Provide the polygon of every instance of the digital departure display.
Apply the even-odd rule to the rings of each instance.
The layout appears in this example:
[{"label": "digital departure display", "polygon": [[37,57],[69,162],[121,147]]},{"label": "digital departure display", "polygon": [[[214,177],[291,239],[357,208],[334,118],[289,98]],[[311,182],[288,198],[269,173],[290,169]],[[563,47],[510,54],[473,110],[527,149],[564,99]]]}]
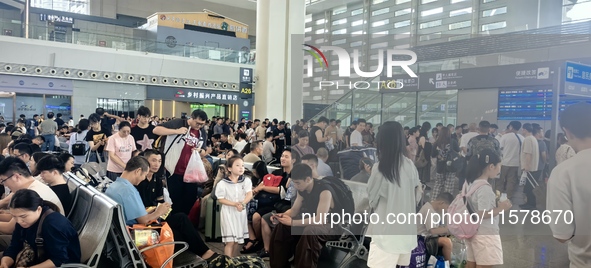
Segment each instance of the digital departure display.
[{"label": "digital departure display", "polygon": [[[552,110],[552,100],[553,94],[552,89],[508,89],[499,91],[498,106],[498,120],[551,120]],[[583,101],[591,103],[591,98],[577,97],[561,95],[560,104],[560,111],[564,110],[568,106]]]}]

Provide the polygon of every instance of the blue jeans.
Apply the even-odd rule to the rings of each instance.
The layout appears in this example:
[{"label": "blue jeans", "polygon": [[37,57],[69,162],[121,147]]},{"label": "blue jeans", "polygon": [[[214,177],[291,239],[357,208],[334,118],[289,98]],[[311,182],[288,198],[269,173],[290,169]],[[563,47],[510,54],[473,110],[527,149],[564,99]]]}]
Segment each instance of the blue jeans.
[{"label": "blue jeans", "polygon": [[55,134],[47,134],[42,136],[45,138],[45,142],[43,144],[42,151],[54,151],[55,145]]}]

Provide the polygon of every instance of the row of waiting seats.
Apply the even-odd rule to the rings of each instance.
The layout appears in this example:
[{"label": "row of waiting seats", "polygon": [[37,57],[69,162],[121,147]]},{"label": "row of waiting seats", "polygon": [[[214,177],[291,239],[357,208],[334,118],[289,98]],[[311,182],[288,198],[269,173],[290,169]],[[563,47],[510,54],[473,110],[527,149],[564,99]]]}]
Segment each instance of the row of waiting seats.
[{"label": "row of waiting seats", "polygon": [[[73,202],[73,206],[68,218],[72,223],[78,234],[81,246],[81,264],[65,264],[60,267],[83,268],[121,267],[126,268],[148,268],[142,257],[141,253],[150,248],[145,248],[141,250],[137,248],[128,231],[121,206],[111,199],[71,173],[65,175]],[[168,259],[177,268],[207,267],[206,263],[197,259],[194,254],[187,252],[188,245],[184,242],[175,241],[174,244],[180,244],[184,247]]]}]

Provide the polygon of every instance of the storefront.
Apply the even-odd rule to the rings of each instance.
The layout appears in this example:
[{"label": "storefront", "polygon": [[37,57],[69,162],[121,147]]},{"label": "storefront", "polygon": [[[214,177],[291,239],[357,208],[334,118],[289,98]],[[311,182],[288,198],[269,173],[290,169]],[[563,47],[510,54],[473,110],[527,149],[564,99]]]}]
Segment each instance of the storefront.
[{"label": "storefront", "polygon": [[248,120],[252,119],[254,100],[254,95],[249,99],[243,99],[238,91],[230,91],[180,88],[153,86],[147,86],[145,105],[151,109],[153,115],[164,117],[180,117],[184,114],[189,114],[196,109],[201,109],[207,112],[209,117],[216,116],[228,117],[234,120],[238,120],[245,117]]},{"label": "storefront", "polygon": [[50,112],[62,114],[64,120],[68,119],[71,115],[71,99],[73,92],[73,86],[70,80],[42,78],[23,76],[0,75],[0,116],[4,117],[4,122],[14,122],[23,113],[27,118],[31,118],[36,114],[41,115]]}]

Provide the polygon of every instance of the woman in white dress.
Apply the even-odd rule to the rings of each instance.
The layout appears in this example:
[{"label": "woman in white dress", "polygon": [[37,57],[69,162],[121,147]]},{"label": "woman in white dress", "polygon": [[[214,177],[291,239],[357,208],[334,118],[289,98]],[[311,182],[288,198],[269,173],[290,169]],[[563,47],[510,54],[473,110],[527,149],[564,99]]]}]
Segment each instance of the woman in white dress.
[{"label": "woman in white dress", "polygon": [[[393,267],[397,265],[406,266],[410,265],[411,251],[417,247],[417,229],[415,223],[410,221],[402,223],[387,224],[388,215],[397,215],[402,214],[406,216],[416,212],[417,196],[421,190],[418,171],[412,161],[405,156],[406,144],[403,128],[398,122],[389,121],[380,126],[376,139],[377,145],[378,163],[374,164],[368,183],[368,193],[369,205],[380,220],[376,224],[370,223],[366,234],[372,238],[368,259],[368,267],[376,268],[387,267]],[[412,135],[410,139],[416,139]]]},{"label": "woman in white dress", "polygon": [[231,257],[239,256],[239,245],[244,243],[244,240],[249,237],[246,205],[252,198],[252,183],[250,179],[243,176],[244,172],[243,159],[239,156],[233,156],[227,160],[227,166],[229,177],[225,178],[219,182],[216,186],[215,194],[221,206],[220,214],[222,242],[225,242],[224,254]]}]

